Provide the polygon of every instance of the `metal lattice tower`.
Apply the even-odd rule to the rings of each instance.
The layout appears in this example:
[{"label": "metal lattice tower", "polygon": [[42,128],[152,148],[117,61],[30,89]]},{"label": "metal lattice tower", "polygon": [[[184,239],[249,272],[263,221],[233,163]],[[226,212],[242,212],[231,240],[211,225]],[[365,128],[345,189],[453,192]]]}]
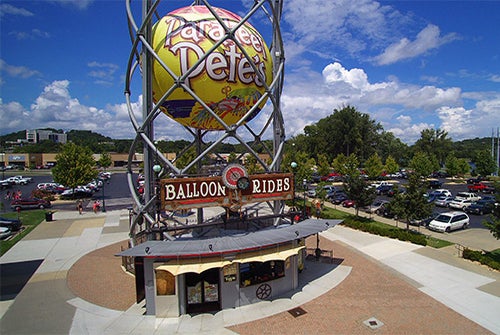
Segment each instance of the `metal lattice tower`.
[{"label": "metal lattice tower", "polygon": [[[152,46],[152,27],[161,17],[174,8],[163,10],[162,5],[172,6],[172,2],[164,1],[142,0],[142,13],[135,13],[134,8],[139,12],[139,1],[126,0],[127,15],[132,46],[128,62],[125,87],[125,96],[129,116],[136,135],[130,148],[128,160],[128,182],[134,203],[134,209],[131,215],[130,236],[133,238],[140,234],[153,238],[147,235],[153,225],[158,224],[155,212],[158,197],[155,187],[156,179],[167,173],[172,177],[186,176],[188,171],[195,169],[200,173],[202,168],[202,160],[210,155],[219,155],[215,150],[216,146],[227,141],[233,141],[243,146],[246,150],[239,156],[252,155],[265,172],[276,172],[280,170],[285,140],[284,122],[280,106],[280,101],[284,77],[284,56],[283,43],[280,30],[280,22],[282,11],[282,0],[255,0],[253,5],[241,18],[241,25],[253,19],[256,23],[265,21],[269,37],[259,31],[268,43],[273,66],[273,78],[270,86],[264,82],[265,92],[258,102],[268,99],[266,105],[260,113],[259,119],[268,114],[266,121],[259,123],[245,122],[255,110],[258,104],[254,105],[238,123],[230,125],[225,124],[208,105],[204,104],[206,110],[219,121],[223,130],[206,130],[184,126],[180,124],[176,126],[184,129],[191,138],[191,144],[180,153],[176,159],[170,160],[159,151],[155,143],[155,124],[161,118],[167,117],[160,109],[161,102],[167,100],[172,91],[177,88],[182,88],[190,93],[199,103],[203,104],[200,98],[184,84],[186,74],[174,77],[174,84],[156,104],[153,102],[152,85],[152,76],[153,62],[158,61],[170,73],[167,65],[162,62]],[[133,159],[136,147],[142,145],[144,153],[144,172],[145,182],[143,195],[138,194],[133,178]],[[141,81],[142,92],[135,92],[137,97],[142,93],[142,117],[138,117],[139,112],[132,107],[132,83]],[[194,148],[196,154],[184,168],[178,168],[175,163],[181,157]],[[219,43],[228,40],[238,45],[238,41],[233,36],[239,24],[235,27],[224,26],[226,33]],[[200,6],[206,6],[219,22],[223,24],[208,0],[198,0],[194,4]],[[284,209],[284,201],[277,201],[268,204],[274,213],[279,215]],[[270,162],[263,161],[257,153],[257,146],[263,147],[265,151],[271,158]],[[194,69],[199,63],[208,57],[213,50],[208,50],[190,70]],[[199,209],[197,215],[198,224],[204,221],[203,210]],[[263,142],[267,137],[272,140],[272,147]],[[245,54],[252,67],[257,69],[251,58]],[[168,235],[163,238],[173,238]]]}]

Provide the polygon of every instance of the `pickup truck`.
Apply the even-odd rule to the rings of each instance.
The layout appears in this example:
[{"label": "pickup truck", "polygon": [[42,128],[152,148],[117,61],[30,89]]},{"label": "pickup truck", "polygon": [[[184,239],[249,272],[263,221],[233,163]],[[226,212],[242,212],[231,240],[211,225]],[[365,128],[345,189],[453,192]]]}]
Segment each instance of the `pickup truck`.
[{"label": "pickup truck", "polygon": [[27,185],[30,181],[29,179],[20,177],[21,176],[13,176],[15,177],[11,177],[7,178],[7,181],[11,182],[12,184],[21,185]]},{"label": "pickup truck", "polygon": [[480,200],[481,198],[480,196],[473,192],[458,192],[455,197],[457,199],[469,200],[472,202],[474,202]]},{"label": "pickup truck", "polygon": [[468,190],[471,192],[477,192],[490,193],[494,193],[495,189],[495,188],[491,186],[481,182],[479,182],[469,185],[468,186]]},{"label": "pickup truck", "polygon": [[381,182],[373,183],[371,184],[370,187],[377,188],[384,185],[388,185],[393,186],[393,184],[387,181],[379,181]]}]

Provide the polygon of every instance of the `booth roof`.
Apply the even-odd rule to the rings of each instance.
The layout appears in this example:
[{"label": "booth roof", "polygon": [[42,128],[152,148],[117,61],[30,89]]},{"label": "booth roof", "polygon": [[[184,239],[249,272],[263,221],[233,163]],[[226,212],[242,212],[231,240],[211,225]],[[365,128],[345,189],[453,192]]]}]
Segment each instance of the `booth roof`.
[{"label": "booth roof", "polygon": [[288,243],[295,240],[307,237],[326,230],[342,222],[341,220],[311,219],[307,219],[292,225],[286,225],[274,226],[264,229],[252,232],[244,232],[232,235],[213,238],[199,239],[201,238],[182,238],[171,241],[170,240],[156,241],[148,241],[136,246],[121,252],[116,256],[126,256],[152,258],[179,258],[206,257],[230,254],[234,254],[273,247]]}]

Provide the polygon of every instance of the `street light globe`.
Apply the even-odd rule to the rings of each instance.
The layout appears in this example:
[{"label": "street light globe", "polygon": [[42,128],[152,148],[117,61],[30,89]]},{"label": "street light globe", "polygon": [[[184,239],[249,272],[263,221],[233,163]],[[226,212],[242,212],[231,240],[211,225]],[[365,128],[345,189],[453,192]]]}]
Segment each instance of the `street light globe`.
[{"label": "street light globe", "polygon": [[290,164],[292,169],[293,169],[297,168],[298,164],[295,162],[291,162],[291,164]]},{"label": "street light globe", "polygon": [[156,173],[159,173],[161,170],[161,166],[157,164],[156,163],[153,167],[153,171]]}]

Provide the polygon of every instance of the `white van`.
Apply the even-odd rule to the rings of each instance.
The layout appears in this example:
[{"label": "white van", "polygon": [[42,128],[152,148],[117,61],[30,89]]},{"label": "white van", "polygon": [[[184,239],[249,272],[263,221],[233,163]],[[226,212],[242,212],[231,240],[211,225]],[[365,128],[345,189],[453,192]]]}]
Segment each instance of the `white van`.
[{"label": "white van", "polygon": [[469,223],[469,219],[468,215],[462,212],[455,211],[457,212],[448,212],[442,213],[435,218],[429,223],[428,228],[432,230],[443,232],[449,232],[452,230],[460,229],[464,229],[468,227]]}]

